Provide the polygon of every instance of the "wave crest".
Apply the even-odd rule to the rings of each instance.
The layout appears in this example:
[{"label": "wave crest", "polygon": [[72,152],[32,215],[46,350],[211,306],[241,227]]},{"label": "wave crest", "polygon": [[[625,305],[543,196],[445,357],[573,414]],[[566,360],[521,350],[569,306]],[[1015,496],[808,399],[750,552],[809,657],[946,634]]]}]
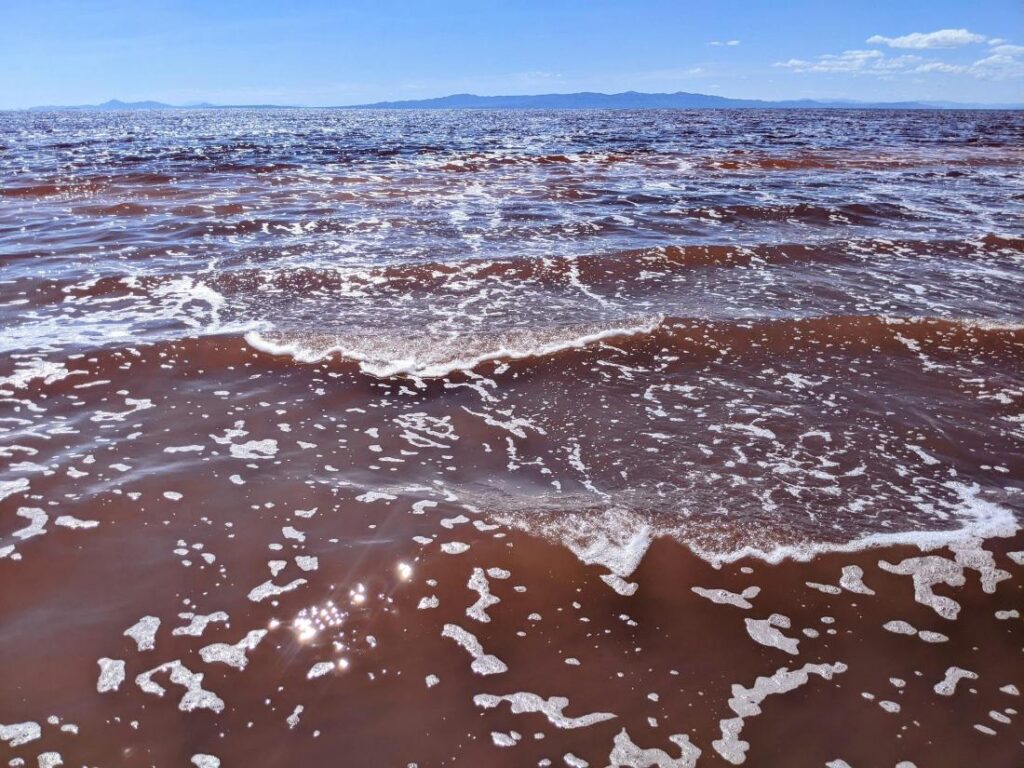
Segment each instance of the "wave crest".
[{"label": "wave crest", "polygon": [[404,376],[412,378],[440,378],[458,371],[469,371],[483,363],[491,361],[509,361],[545,357],[564,351],[583,348],[601,341],[624,337],[649,335],[662,324],[663,318],[657,317],[632,325],[594,329],[533,330],[489,336],[453,337],[446,339],[427,336],[377,336],[366,334],[330,338],[277,336],[255,332],[246,333],[245,340],[251,346],[267,354],[292,356],[297,362],[309,363],[318,362],[335,355],[357,363],[364,373],[377,378]]},{"label": "wave crest", "polygon": [[1017,354],[1024,344],[1024,325],[1016,322],[961,318],[901,318],[870,316],[831,316],[745,320],[719,320],[667,318],[661,315],[602,327],[511,328],[502,331],[467,329],[446,335],[407,328],[360,330],[343,334],[294,333],[250,331],[244,338],[250,346],[269,355],[289,357],[300,363],[318,363],[333,357],[356,363],[363,373],[381,379],[400,377],[434,379],[472,370],[484,363],[538,360],[591,347],[599,343],[620,340],[616,350],[640,354],[667,346],[679,352],[695,354],[766,347],[780,357],[792,353],[794,339],[809,344],[894,354],[917,354],[925,352],[944,357],[960,351],[986,349]]}]

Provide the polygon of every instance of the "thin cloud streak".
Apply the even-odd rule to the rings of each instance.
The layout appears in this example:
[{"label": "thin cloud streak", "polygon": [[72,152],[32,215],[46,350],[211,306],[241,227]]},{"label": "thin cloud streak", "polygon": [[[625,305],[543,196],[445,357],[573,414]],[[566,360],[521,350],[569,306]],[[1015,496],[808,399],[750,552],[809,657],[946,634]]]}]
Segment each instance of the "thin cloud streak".
[{"label": "thin cloud streak", "polygon": [[950,48],[985,42],[987,38],[982,35],[971,32],[963,27],[956,29],[944,29],[926,33],[916,32],[896,37],[888,37],[880,35],[874,35],[865,42],[874,45],[886,45],[893,48],[922,50],[923,49]]}]

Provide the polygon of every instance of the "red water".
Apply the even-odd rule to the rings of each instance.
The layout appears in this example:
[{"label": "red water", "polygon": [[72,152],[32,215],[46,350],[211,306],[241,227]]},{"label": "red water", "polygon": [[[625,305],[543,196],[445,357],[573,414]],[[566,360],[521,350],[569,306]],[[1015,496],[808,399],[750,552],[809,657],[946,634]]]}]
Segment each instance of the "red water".
[{"label": "red water", "polygon": [[1012,766],[1024,764],[1021,734],[1024,402],[1023,186],[1020,113],[697,112],[413,114],[285,111],[77,115],[0,114],[0,752],[14,765],[221,765]]}]

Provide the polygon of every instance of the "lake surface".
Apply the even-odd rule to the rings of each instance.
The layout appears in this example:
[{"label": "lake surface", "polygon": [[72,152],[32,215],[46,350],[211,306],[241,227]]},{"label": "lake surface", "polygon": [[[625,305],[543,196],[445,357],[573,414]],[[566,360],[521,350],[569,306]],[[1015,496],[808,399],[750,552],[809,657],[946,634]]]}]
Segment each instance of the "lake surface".
[{"label": "lake surface", "polygon": [[0,753],[28,761],[54,751],[69,765],[324,765],[665,766],[1020,765],[1024,590],[1024,112],[755,111],[369,112],[331,110],[0,113],[0,724]]}]

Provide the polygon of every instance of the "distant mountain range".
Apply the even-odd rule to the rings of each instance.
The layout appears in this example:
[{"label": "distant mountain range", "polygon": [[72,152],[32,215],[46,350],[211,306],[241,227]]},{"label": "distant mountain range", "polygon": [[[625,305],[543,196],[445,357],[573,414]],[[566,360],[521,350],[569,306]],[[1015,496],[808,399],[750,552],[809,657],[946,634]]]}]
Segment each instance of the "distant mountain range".
[{"label": "distant mountain range", "polygon": [[[615,94],[588,92],[561,94],[482,96],[471,94],[458,94],[428,99],[378,102],[366,104],[325,107],[332,109],[642,109],[925,109],[1023,109],[1024,104],[989,104],[919,101],[893,102],[867,102],[844,100],[790,100],[776,101],[740,99],[686,92],[664,93],[645,93],[631,91]],[[113,100],[95,105],[31,107],[30,111],[79,110],[115,111],[120,110],[217,109],[285,109],[291,107],[269,104],[241,105],[218,105],[206,103],[174,105],[153,101],[127,102]]]},{"label": "distant mountain range", "polygon": [[285,109],[290,107],[268,104],[238,105],[219,105],[203,102],[174,105],[156,101],[148,101],[126,102],[114,99],[99,104],[81,105],[47,105],[30,107],[28,111],[36,112],[55,111],[142,111],[188,109]]},{"label": "distant mountain range", "polygon": [[1021,108],[1022,105],[999,105],[959,104],[948,102],[864,102],[841,100],[788,100],[778,101],[739,99],[689,92],[661,93],[645,93],[631,91],[615,94],[588,92],[557,94],[499,96],[480,96],[472,94],[459,94],[430,99],[382,102],[352,106],[347,108],[380,109],[713,109],[810,109],[833,108],[868,109],[892,109]]}]

